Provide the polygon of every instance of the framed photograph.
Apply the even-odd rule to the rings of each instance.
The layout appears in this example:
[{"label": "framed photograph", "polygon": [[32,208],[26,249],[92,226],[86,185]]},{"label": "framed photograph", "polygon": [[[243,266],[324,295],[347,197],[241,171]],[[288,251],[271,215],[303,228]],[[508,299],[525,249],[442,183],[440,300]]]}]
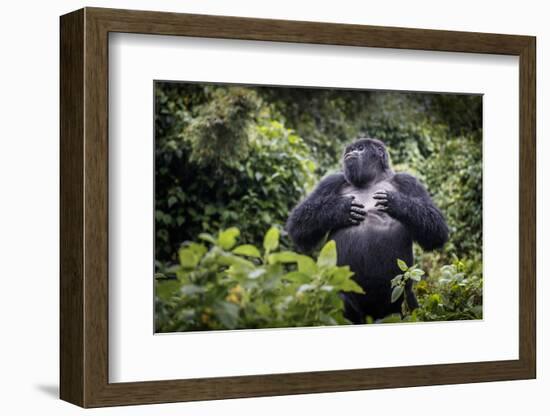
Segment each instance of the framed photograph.
[{"label": "framed photograph", "polygon": [[535,37],[91,8],[61,16],[61,266],[60,343],[61,399],[85,407],[92,407],[525,379],[536,378],[535,287],[535,180]]}]

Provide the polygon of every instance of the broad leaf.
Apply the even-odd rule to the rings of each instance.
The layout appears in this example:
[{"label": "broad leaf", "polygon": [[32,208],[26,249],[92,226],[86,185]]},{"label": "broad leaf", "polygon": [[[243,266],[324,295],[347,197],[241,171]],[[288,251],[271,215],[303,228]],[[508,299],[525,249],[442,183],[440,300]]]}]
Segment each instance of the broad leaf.
[{"label": "broad leaf", "polygon": [[183,248],[178,251],[179,262],[183,268],[192,269],[196,267],[200,259],[197,255],[192,249],[188,248]]},{"label": "broad leaf", "polygon": [[282,279],[301,284],[311,281],[310,277],[306,274],[302,273],[298,271],[293,271],[282,276]]},{"label": "broad leaf", "polygon": [[207,247],[203,244],[193,242],[189,244],[188,243],[187,248],[191,250],[201,259],[208,250]]},{"label": "broad leaf", "polygon": [[408,270],[408,266],[407,265],[403,260],[399,259],[397,259],[397,264],[401,271],[406,272]]},{"label": "broad leaf", "polygon": [[389,315],[380,320],[377,320],[376,323],[398,323],[402,322],[401,315],[399,314],[392,314],[390,315]]},{"label": "broad leaf", "polygon": [[212,235],[205,233],[200,233],[198,236],[198,238],[211,243],[214,244],[216,244],[216,240],[212,237]]},{"label": "broad leaf", "polygon": [[245,270],[247,271],[255,268],[254,263],[241,257],[228,253],[224,253],[219,256],[218,260],[219,264],[229,266],[233,266],[239,270]]},{"label": "broad leaf", "polygon": [[236,238],[240,235],[240,231],[235,227],[232,227],[228,229],[221,232],[218,237],[218,243],[223,249],[228,250],[232,248],[236,243]]},{"label": "broad leaf", "polygon": [[329,276],[329,282],[335,286],[339,286],[349,280],[354,274],[350,269],[349,266],[343,266],[341,267],[337,267],[330,271]]},{"label": "broad leaf", "polygon": [[391,296],[391,302],[393,303],[397,301],[403,293],[404,291],[404,287],[402,286],[397,286],[393,288]]},{"label": "broad leaf", "polygon": [[362,287],[353,280],[349,279],[339,286],[339,289],[345,291],[349,292],[353,292],[362,294],[366,294]]},{"label": "broad leaf", "polygon": [[266,234],[264,238],[263,246],[266,252],[270,252],[277,249],[279,244],[279,236],[280,234],[278,229],[274,227],[271,227]]},{"label": "broad leaf", "polygon": [[268,263],[270,264],[279,263],[293,263],[297,262],[299,258],[298,254],[291,251],[284,251],[280,252],[269,255],[268,259]]},{"label": "broad leaf", "polygon": [[422,276],[424,273],[425,272],[420,269],[415,269],[410,272],[410,278],[415,281],[420,281]]},{"label": "broad leaf", "polygon": [[238,246],[231,251],[235,254],[237,254],[252,257],[258,258],[262,256],[261,255],[259,251],[255,246],[248,244],[244,245],[242,245]]},{"label": "broad leaf", "polygon": [[325,244],[320,253],[316,264],[320,267],[329,267],[336,266],[337,259],[336,244],[334,240],[330,240]]},{"label": "broad leaf", "polygon": [[317,266],[314,260],[311,258],[307,256],[303,255],[299,255],[298,258],[298,271],[299,271],[306,274],[311,275],[315,274],[317,271]]}]

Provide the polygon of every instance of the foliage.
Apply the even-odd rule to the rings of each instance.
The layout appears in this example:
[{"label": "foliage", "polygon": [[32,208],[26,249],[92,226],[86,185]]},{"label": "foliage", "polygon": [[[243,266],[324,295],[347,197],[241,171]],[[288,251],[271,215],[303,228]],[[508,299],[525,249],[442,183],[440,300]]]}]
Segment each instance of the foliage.
[{"label": "foliage", "polygon": [[[188,103],[173,97],[174,91],[170,88],[157,87],[157,121],[155,207],[156,256],[157,264],[176,261],[174,254],[181,242],[193,240],[201,231],[213,233],[238,223],[245,240],[255,242],[261,241],[263,231],[272,224],[283,224],[291,208],[315,182],[315,165],[303,140],[291,130],[269,117],[268,111],[252,116],[246,113],[255,107],[250,103],[259,99],[255,94],[237,89],[229,91],[214,89],[190,96],[199,104]],[[173,88],[179,91],[182,87],[177,83]],[[207,140],[212,129],[212,140]],[[232,106],[232,111],[226,110],[226,106]],[[218,127],[211,129],[211,125],[217,123]]]},{"label": "foliage", "polygon": [[215,169],[220,169],[225,165],[232,166],[248,156],[249,148],[248,138],[257,105],[257,98],[255,92],[242,88],[235,87],[231,89],[214,89],[211,99],[200,107],[196,117],[191,120],[187,129],[182,132],[180,136],[183,140],[187,140],[191,145],[190,161]]},{"label": "foliage", "polygon": [[404,263],[399,266],[404,273],[397,276],[392,280],[392,302],[403,293],[405,283],[410,279],[417,282],[416,289],[419,305],[414,311],[410,312],[406,304],[403,305],[403,315],[392,315],[380,320],[384,323],[431,321],[444,321],[482,319],[482,283],[480,265],[476,262],[466,262],[455,259],[454,263],[442,266],[436,274],[422,279],[425,272],[415,266],[408,268]]},{"label": "foliage", "polygon": [[480,264],[476,262],[466,262],[456,259],[454,263],[441,267],[438,273],[429,279],[423,280],[416,287],[419,303],[419,308],[416,312],[416,316],[419,321],[459,320],[482,319],[482,282]]},{"label": "foliage", "polygon": [[[426,162],[426,182],[433,191],[441,209],[445,214],[449,226],[451,238],[446,247],[446,253],[455,253],[460,257],[469,257],[475,259],[481,259],[482,241],[482,178],[481,147],[480,132],[466,136],[447,138],[444,142],[438,143],[437,156]],[[452,175],[448,168],[452,165]]]},{"label": "foliage", "polygon": [[[272,227],[265,235],[262,250],[251,244],[236,245],[240,233],[237,228],[229,228],[219,233],[216,238],[209,234],[200,234],[201,242],[186,243],[179,251],[179,264],[156,276],[156,330],[160,332],[213,330],[214,329],[263,328],[348,324],[343,315],[343,303],[339,291],[364,292],[351,278],[352,274],[348,266],[336,267],[336,247],[333,240],[326,243],[316,261],[307,256],[284,250],[279,250],[279,230]],[[171,274],[175,274],[175,278],[166,278]]]},{"label": "foliage", "polygon": [[[267,271],[254,282],[264,282],[269,307],[278,312],[270,319],[251,310],[254,306],[266,311],[259,298],[239,308],[239,319],[235,327],[271,327],[281,325],[289,312],[282,312],[284,301],[270,292],[268,274],[286,288],[289,283],[278,274],[281,267],[286,274],[299,263],[285,262],[271,264],[258,248],[263,246],[265,230],[273,226],[278,230],[278,253],[290,253],[291,247],[283,228],[289,212],[323,175],[338,169],[343,147],[359,134],[374,137],[386,142],[395,171],[411,172],[422,181],[446,217],[450,231],[450,240],[441,251],[425,253],[415,244],[416,269],[426,272],[415,285],[420,307],[414,314],[406,313],[405,320],[468,319],[481,316],[482,260],[482,103],[481,96],[457,94],[407,93],[380,91],[303,88],[226,86],[207,84],[156,82],[155,87],[155,264],[159,276],[177,276],[168,270],[179,270],[178,278],[157,278],[159,293],[173,293],[171,297],[157,299],[157,325],[168,330],[182,330],[190,310],[194,310],[193,329],[227,328],[216,314],[233,313],[236,309],[227,298],[232,290],[247,292],[248,288],[231,281],[230,265],[214,271],[215,265],[227,258],[239,258]],[[206,247],[195,270],[185,269],[181,254],[193,247]],[[208,293],[186,294],[184,275],[199,281]],[[239,236],[248,243],[230,250],[224,248],[218,240],[223,233],[227,245]],[[395,282],[396,297],[413,272],[408,267]],[[209,243],[193,243],[201,233],[215,235],[221,229],[227,230]],[[283,325],[303,325],[305,317],[296,317]],[[240,235],[224,234],[236,224]],[[202,305],[188,303],[201,297]],[[202,322],[202,316],[208,316],[208,324]],[[178,293],[166,292],[171,286]],[[323,322],[312,320],[312,326]],[[454,276],[448,282],[444,276]]]},{"label": "foliage", "polygon": [[398,275],[391,280],[392,293],[391,294],[391,302],[393,303],[397,301],[404,292],[406,283],[409,281],[419,282],[421,278],[425,273],[423,270],[419,269],[416,265],[408,267],[404,261],[400,259],[397,259],[397,264],[400,269],[403,273]]}]

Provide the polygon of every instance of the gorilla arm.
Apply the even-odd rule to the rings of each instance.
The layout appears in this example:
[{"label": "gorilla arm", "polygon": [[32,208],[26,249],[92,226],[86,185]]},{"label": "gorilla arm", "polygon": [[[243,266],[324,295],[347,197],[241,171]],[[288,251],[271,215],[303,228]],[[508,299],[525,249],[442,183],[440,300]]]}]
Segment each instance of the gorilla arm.
[{"label": "gorilla arm", "polygon": [[423,185],[413,176],[405,173],[398,173],[391,179],[398,191],[379,191],[375,193],[373,197],[378,200],[376,205],[381,210],[401,221],[409,230],[412,236],[413,240],[417,241],[423,249],[428,250],[436,249],[442,247],[448,239],[448,228],[444,218],[440,210],[435,206]]},{"label": "gorilla arm", "polygon": [[296,207],[292,211],[285,227],[294,243],[302,251],[309,251],[315,248],[329,231],[347,226],[359,224],[365,217],[364,206],[353,201],[353,197],[345,197],[340,195],[341,188],[347,183],[342,173],[338,173],[329,176],[322,180],[311,194]]}]

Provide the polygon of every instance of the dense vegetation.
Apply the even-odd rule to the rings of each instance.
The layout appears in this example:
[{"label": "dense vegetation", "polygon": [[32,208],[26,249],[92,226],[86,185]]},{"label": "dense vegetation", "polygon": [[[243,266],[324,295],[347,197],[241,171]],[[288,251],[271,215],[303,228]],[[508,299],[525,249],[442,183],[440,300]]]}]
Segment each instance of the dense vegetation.
[{"label": "dense vegetation", "polygon": [[[331,244],[325,245],[317,260],[295,253],[283,229],[289,210],[326,174],[338,169],[343,146],[359,134],[380,138],[388,147],[395,171],[410,171],[422,180],[445,215],[450,228],[450,240],[441,252],[425,253],[415,246],[417,266],[414,276],[420,308],[411,314],[404,310],[406,320],[448,320],[481,318],[482,268],[481,96],[265,87],[249,87],[157,82],[155,86],[155,207],[156,307],[157,331],[168,331],[343,324],[342,305],[337,293],[352,284],[349,271],[332,264]],[[388,317],[388,322],[402,317]]]}]

